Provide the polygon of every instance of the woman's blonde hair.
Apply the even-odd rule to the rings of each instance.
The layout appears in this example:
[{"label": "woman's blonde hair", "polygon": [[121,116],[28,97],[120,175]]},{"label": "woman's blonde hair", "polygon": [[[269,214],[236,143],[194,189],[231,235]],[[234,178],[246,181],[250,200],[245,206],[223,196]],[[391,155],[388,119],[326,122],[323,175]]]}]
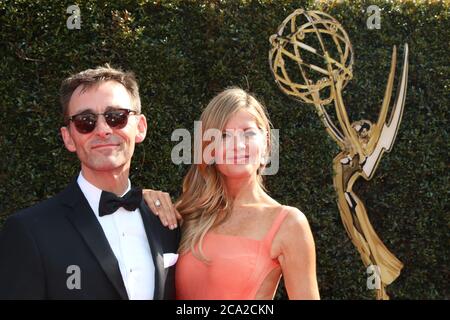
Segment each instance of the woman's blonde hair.
[{"label": "woman's blonde hair", "polygon": [[[202,132],[198,136],[199,140],[194,142],[196,146],[195,151],[200,153],[201,164],[192,164],[183,182],[183,192],[175,207],[183,217],[182,236],[179,252],[183,253],[189,250],[199,259],[207,261],[202,249],[203,239],[206,234],[211,228],[224,222],[231,212],[233,205],[233,200],[227,193],[223,177],[214,164],[205,163],[203,157],[203,150],[212,142],[203,140],[203,133],[210,129],[223,130],[228,120],[240,110],[244,110],[253,115],[257,125],[267,136],[266,157],[268,157],[271,149],[271,124],[264,106],[257,101],[255,97],[240,88],[233,87],[223,91],[211,100],[201,115]],[[263,181],[261,173],[265,165],[262,164],[257,173],[257,181],[260,187],[264,189]]]}]

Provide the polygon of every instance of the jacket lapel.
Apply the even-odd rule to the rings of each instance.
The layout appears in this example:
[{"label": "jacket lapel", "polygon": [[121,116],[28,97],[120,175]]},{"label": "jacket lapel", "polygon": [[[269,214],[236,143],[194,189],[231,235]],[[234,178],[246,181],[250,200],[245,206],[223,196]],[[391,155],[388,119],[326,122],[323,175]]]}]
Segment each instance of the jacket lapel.
[{"label": "jacket lapel", "polygon": [[128,300],[128,296],[125,287],[119,268],[118,262],[110,246],[101,226],[95,216],[89,204],[75,180],[66,189],[62,195],[64,202],[72,208],[67,214],[68,218],[79,232],[86,243],[94,255],[107,276],[123,300]]},{"label": "jacket lapel", "polygon": [[140,210],[144,226],[146,232],[150,247],[155,268],[155,279],[154,300],[164,300],[164,293],[165,283],[167,275],[167,269],[164,268],[164,262],[163,257],[164,251],[161,242],[161,238],[159,228],[158,228],[161,223],[158,217],[153,214],[147,206],[143,200],[140,206]]}]

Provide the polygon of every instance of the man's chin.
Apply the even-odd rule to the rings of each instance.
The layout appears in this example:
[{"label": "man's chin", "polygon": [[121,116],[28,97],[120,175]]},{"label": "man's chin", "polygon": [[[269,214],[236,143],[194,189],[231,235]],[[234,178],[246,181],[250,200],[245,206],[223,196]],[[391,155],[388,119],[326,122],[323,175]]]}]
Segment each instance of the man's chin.
[{"label": "man's chin", "polygon": [[94,164],[91,166],[90,167],[96,171],[100,171],[104,172],[111,171],[116,171],[120,169],[124,168],[124,167],[126,163],[125,161],[101,161],[103,162],[98,162]]}]

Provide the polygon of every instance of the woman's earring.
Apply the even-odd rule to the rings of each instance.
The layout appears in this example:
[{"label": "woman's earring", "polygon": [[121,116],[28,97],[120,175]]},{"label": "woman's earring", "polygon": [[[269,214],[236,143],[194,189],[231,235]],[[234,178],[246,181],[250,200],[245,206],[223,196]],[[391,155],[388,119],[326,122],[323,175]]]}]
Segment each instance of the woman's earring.
[{"label": "woman's earring", "polygon": [[260,164],[263,165],[267,164],[266,163],[266,159],[265,156],[262,156],[260,160]]}]

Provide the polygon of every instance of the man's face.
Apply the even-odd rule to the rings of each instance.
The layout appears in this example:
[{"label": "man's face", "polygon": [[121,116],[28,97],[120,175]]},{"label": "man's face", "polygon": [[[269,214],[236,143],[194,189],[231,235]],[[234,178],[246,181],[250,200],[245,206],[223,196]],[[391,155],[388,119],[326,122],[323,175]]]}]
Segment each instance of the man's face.
[{"label": "man's face", "polygon": [[[95,128],[92,132],[85,134],[78,132],[72,120],[67,127],[61,127],[61,132],[66,148],[72,152],[76,152],[79,159],[80,159],[83,171],[113,171],[117,169],[129,169],[132,156],[134,152],[135,144],[143,141],[146,135],[147,125],[145,116],[129,114],[126,126],[120,129],[110,127],[106,122],[104,116],[98,116]],[[111,109],[128,109],[135,110],[130,95],[122,84],[114,81],[107,81],[95,86],[91,87],[84,91],[80,86],[73,93],[68,106],[68,115],[71,116],[79,114],[83,112],[102,113]]]}]

